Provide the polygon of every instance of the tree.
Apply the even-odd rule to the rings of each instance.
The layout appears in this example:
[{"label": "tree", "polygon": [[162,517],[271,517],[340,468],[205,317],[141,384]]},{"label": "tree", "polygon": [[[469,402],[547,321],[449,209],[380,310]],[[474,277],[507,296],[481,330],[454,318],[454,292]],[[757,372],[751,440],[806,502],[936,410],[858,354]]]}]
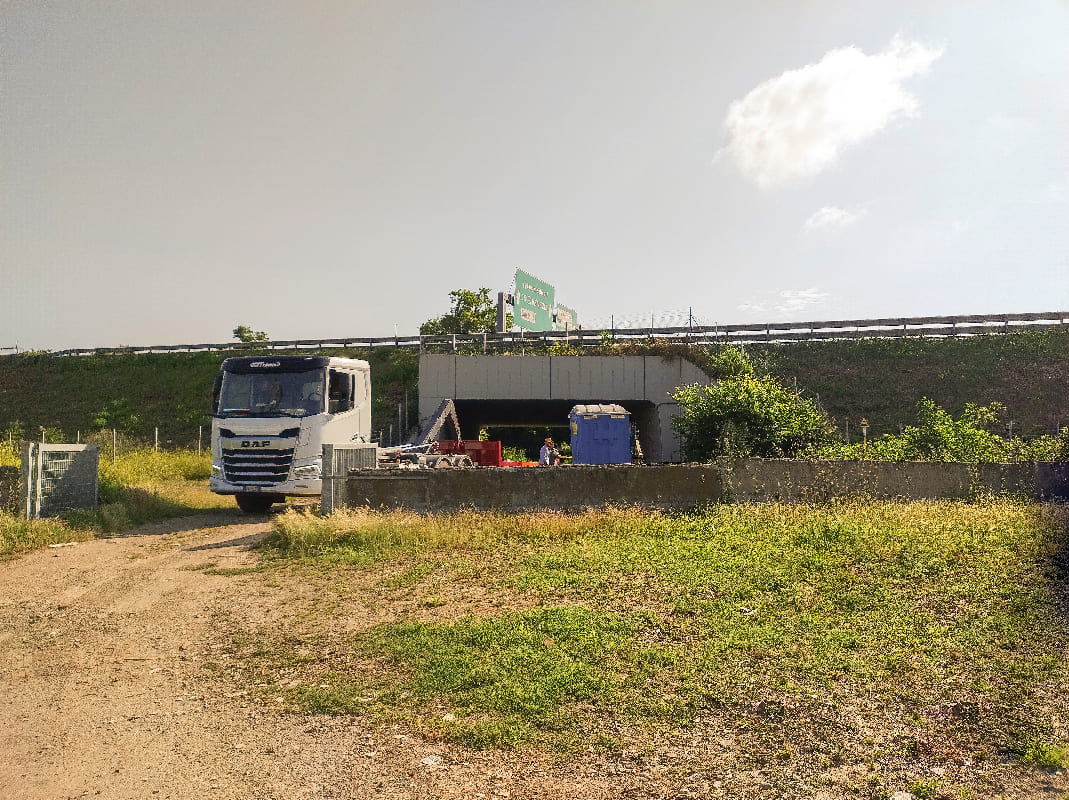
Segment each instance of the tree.
[{"label": "tree", "polygon": [[254,331],[244,325],[240,325],[233,330],[233,337],[244,343],[262,342],[268,340],[267,334],[262,331]]},{"label": "tree", "polygon": [[[459,289],[449,292],[452,311],[448,314],[428,320],[420,326],[420,335],[466,334],[475,333],[492,333],[496,331],[497,313],[496,303],[491,299],[489,288],[481,288],[477,290]],[[511,315],[507,315],[506,329],[511,327]]]},{"label": "tree", "polygon": [[713,374],[720,379],[713,385],[694,385],[679,387],[672,395],[684,412],[673,422],[683,439],[683,455],[690,461],[706,461],[723,457],[740,458],[753,456],[766,458],[797,457],[811,452],[831,440],[833,427],[825,414],[810,400],[781,385],[775,377],[756,375],[752,364],[744,352],[736,348],[726,348],[713,361]]}]

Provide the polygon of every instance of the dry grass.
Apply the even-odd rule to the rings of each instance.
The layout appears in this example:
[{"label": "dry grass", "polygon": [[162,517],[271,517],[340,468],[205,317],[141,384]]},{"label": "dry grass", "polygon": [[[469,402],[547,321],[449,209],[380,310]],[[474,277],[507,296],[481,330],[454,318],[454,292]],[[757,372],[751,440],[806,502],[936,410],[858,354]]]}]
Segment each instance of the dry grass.
[{"label": "dry grass", "polygon": [[[471,745],[670,752],[674,742],[702,730],[743,743],[726,756],[789,781],[850,764],[873,777],[873,797],[937,766],[959,777],[933,782],[933,798],[951,790],[989,797],[998,781],[1026,782],[1047,769],[1065,769],[1069,715],[1062,699],[1069,688],[1066,624],[1067,539],[1065,522],[1057,508],[1006,501],[982,503],[839,503],[824,505],[727,505],[684,516],[627,510],[574,515],[470,513],[427,515],[351,511],[326,519],[305,513],[282,514],[264,552],[265,569],[282,569],[330,603],[304,608],[282,635],[273,625],[245,627],[233,619],[232,655],[264,697],[307,712],[370,715]],[[357,629],[337,624],[359,608],[374,608],[379,624]]]}]

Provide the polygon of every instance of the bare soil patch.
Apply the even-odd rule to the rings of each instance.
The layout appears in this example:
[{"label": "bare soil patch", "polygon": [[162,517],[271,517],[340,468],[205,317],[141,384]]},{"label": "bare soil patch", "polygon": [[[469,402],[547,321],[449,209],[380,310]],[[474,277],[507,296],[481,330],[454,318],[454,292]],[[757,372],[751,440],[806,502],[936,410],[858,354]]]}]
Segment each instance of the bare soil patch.
[{"label": "bare soil patch", "polygon": [[257,558],[249,549],[270,531],[270,522],[227,513],[189,518],[139,529],[130,535],[47,549],[0,564],[0,797],[33,800],[75,797],[136,798],[310,798],[609,797],[617,794],[616,782],[595,767],[532,761],[531,755],[471,752],[424,740],[408,731],[341,717],[309,717],[280,713],[249,700],[241,689],[214,678],[204,664],[219,657],[224,645],[212,622],[222,610],[243,607],[242,616],[268,618],[278,611],[280,592],[263,590],[261,575],[220,576],[204,569],[209,562],[220,569],[251,566]]}]

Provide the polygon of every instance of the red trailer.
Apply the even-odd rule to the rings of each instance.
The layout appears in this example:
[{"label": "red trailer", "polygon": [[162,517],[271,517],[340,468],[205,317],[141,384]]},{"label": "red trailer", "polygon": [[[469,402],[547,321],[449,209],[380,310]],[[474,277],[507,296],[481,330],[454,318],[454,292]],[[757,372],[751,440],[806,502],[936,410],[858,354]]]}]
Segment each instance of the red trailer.
[{"label": "red trailer", "polygon": [[502,450],[501,441],[460,440],[441,440],[432,445],[431,450],[451,456],[468,456],[475,465],[502,467]]}]

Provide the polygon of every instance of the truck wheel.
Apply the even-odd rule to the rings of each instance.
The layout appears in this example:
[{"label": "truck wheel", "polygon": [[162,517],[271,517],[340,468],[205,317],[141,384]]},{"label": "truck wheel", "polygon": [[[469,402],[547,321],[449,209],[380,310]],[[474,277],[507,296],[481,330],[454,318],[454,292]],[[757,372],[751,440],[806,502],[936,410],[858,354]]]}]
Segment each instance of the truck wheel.
[{"label": "truck wheel", "polygon": [[470,456],[465,455],[458,458],[456,462],[456,467],[463,469],[470,468],[474,467],[474,463]]},{"label": "truck wheel", "polygon": [[445,456],[441,456],[434,464],[434,468],[439,469],[444,469],[451,468],[453,465],[449,457]]},{"label": "truck wheel", "polygon": [[258,514],[267,512],[274,502],[274,498],[270,495],[248,494],[237,494],[236,501],[238,506],[244,513],[253,513]]}]

